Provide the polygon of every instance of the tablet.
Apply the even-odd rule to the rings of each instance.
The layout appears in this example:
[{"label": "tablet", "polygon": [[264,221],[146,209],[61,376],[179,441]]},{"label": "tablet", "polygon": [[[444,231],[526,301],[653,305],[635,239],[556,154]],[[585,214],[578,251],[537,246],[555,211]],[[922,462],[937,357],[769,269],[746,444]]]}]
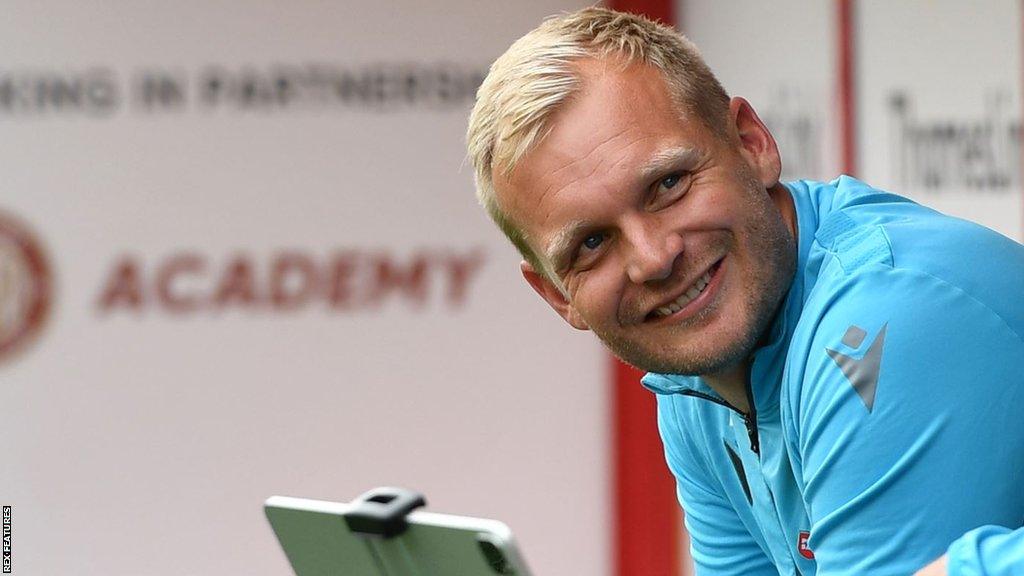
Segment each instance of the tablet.
[{"label": "tablet", "polygon": [[293,569],[298,576],[530,576],[508,527],[499,521],[410,510],[423,504],[422,495],[400,489],[380,488],[369,492],[349,504],[278,496],[274,496],[265,501],[265,513]]}]

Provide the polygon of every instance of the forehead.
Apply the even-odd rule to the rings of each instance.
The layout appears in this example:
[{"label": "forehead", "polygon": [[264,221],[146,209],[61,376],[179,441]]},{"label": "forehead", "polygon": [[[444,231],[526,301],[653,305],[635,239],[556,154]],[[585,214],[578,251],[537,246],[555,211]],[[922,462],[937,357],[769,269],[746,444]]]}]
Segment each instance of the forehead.
[{"label": "forehead", "polygon": [[551,116],[549,123],[550,131],[537,147],[524,156],[508,178],[493,174],[499,204],[508,216],[531,237],[534,250],[541,248],[535,243],[546,235],[544,230],[566,216],[561,208],[571,210],[574,202],[593,202],[633,184],[640,168],[658,154],[670,149],[691,148],[699,150],[710,135],[699,121],[687,119],[674,102],[662,74],[650,66],[634,65],[624,68],[617,62],[591,60],[579,64],[582,79],[580,92]]}]

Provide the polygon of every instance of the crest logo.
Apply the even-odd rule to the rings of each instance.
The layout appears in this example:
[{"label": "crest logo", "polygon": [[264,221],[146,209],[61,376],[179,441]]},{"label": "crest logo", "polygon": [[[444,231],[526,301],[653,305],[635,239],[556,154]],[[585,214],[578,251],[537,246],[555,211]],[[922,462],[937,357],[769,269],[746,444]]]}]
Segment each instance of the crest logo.
[{"label": "crest logo", "polygon": [[805,559],[814,560],[815,558],[813,551],[808,547],[808,541],[811,534],[807,531],[800,531],[798,535],[798,551]]},{"label": "crest logo", "polygon": [[10,214],[0,211],[0,363],[7,359],[38,333],[48,315],[52,290],[52,284],[49,265],[40,243],[24,224]]}]

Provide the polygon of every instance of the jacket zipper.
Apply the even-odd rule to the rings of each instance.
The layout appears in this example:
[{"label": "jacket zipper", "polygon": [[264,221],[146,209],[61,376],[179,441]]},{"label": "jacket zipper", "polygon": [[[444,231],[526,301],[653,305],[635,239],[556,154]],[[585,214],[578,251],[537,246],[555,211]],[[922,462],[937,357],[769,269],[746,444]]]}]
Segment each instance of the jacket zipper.
[{"label": "jacket zipper", "polygon": [[750,450],[759,456],[760,452],[759,433],[758,435],[756,408],[753,401],[752,392],[748,385],[747,390],[748,402],[750,406],[750,412],[748,413],[742,411],[723,399],[717,397],[692,390],[685,390],[680,392],[681,395],[701,398],[726,407],[742,416],[744,423],[750,442]]}]

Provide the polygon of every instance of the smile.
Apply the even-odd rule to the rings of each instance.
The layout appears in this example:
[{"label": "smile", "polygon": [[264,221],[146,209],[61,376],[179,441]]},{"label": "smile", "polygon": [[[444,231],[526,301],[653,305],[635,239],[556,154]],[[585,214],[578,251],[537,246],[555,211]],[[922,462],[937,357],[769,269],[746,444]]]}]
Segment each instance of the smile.
[{"label": "smile", "polygon": [[664,305],[657,308],[648,315],[648,319],[656,319],[668,317],[684,309],[706,291],[716,273],[720,267],[721,261],[718,261],[713,265],[678,297],[674,300]]}]

